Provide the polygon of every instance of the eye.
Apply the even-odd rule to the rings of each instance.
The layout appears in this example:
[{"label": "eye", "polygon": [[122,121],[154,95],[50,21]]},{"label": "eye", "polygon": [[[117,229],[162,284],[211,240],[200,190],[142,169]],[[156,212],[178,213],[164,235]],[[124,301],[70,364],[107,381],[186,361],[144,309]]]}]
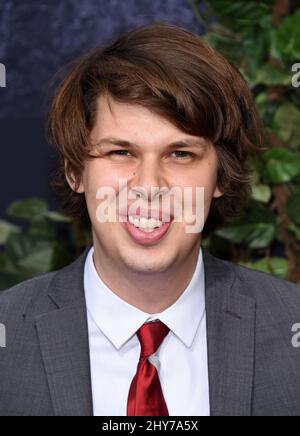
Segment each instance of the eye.
[{"label": "eye", "polygon": [[[175,155],[175,158],[182,160],[191,158],[195,155],[193,153],[180,150],[176,150],[171,153],[171,155]],[[129,156],[129,157],[133,155],[127,150],[121,149],[119,150],[113,150],[108,153],[108,155],[124,157]]]},{"label": "eye", "polygon": [[172,152],[172,154],[177,154],[177,158],[182,159],[184,159],[189,158],[193,156],[193,153],[179,150]]},{"label": "eye", "polygon": [[110,155],[125,156],[126,156],[128,152],[129,154],[131,153],[127,150],[114,150],[108,153]]}]

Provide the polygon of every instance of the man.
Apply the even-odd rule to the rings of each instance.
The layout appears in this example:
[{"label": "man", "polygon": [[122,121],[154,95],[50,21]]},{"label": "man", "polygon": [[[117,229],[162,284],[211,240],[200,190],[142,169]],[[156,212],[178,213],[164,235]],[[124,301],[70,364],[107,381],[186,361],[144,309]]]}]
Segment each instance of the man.
[{"label": "man", "polygon": [[220,55],[203,44],[197,36],[183,29],[167,24],[154,24],[133,30],[108,47],[96,49],[74,64],[58,88],[49,113],[49,135],[60,155],[60,165],[54,184],[61,194],[64,209],[70,216],[81,217],[83,225],[91,226],[93,243],[74,263],[60,270],[26,281],[0,295],[0,322],[6,327],[6,347],[0,349],[0,415],[199,416],[300,415],[300,354],[293,333],[300,320],[300,291],[298,286],[213,257],[201,245],[204,232],[236,216],[249,196],[249,171],[245,162],[249,153],[261,150],[261,126],[248,88],[238,71]]}]

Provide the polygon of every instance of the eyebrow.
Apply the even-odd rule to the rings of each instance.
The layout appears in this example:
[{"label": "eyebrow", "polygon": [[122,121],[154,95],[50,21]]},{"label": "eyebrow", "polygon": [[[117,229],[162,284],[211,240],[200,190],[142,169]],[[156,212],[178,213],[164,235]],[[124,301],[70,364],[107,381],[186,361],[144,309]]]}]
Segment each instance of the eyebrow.
[{"label": "eyebrow", "polygon": [[[184,139],[177,141],[171,143],[167,145],[167,149],[181,148],[193,146],[199,146],[203,149],[207,148],[207,144],[204,138],[184,138]],[[100,146],[106,144],[114,145],[126,148],[140,148],[141,146],[130,141],[112,137],[108,137],[102,139],[95,144],[96,146]]]}]

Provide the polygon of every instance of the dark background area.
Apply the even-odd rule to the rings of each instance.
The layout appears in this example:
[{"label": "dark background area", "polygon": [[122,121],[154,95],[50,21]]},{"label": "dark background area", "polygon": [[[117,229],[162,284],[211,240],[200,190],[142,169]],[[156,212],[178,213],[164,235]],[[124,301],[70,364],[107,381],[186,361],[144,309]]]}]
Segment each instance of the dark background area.
[{"label": "dark background area", "polygon": [[27,0],[0,0],[0,62],[6,66],[6,88],[0,88],[0,142],[1,146],[0,177],[1,194],[0,199],[0,218],[4,217],[5,210],[12,201],[33,196],[43,197],[54,210],[58,207],[57,201],[49,186],[51,174],[54,166],[53,153],[47,144],[45,133],[45,120],[51,80],[56,72],[71,60],[99,44],[108,43],[123,33],[139,25],[160,21],[170,22],[200,33],[201,27],[193,13],[187,0],[125,0],[53,0],[49,1]]}]

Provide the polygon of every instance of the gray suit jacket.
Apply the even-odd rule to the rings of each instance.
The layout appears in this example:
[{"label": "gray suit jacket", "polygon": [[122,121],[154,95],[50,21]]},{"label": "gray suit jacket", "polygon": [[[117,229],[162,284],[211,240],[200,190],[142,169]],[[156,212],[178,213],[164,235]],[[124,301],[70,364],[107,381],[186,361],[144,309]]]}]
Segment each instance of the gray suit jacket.
[{"label": "gray suit jacket", "polygon": [[[204,249],[204,261],[206,277],[206,303],[211,415],[216,416],[300,416],[300,349],[292,346],[292,326],[300,321],[300,287],[282,280],[215,258]],[[0,348],[0,416],[88,416],[93,414],[87,321],[83,282],[83,270],[88,248],[74,263],[58,271],[45,274],[22,283],[0,294],[0,322],[6,326],[6,348]]]}]

